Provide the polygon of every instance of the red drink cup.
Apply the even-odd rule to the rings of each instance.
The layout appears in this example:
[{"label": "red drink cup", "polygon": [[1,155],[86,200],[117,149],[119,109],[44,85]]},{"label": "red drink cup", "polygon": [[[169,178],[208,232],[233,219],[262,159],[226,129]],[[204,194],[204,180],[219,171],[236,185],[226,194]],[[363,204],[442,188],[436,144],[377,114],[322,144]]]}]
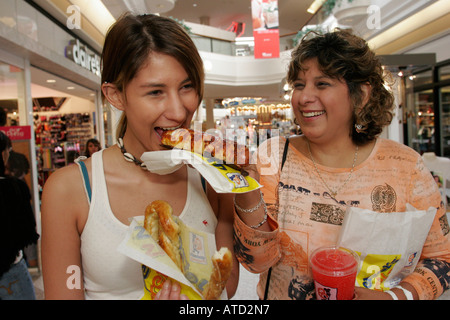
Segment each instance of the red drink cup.
[{"label": "red drink cup", "polygon": [[353,300],[355,283],[359,262],[359,256],[354,252],[348,249],[334,246],[317,248],[312,254],[310,259],[315,286],[317,300]]}]

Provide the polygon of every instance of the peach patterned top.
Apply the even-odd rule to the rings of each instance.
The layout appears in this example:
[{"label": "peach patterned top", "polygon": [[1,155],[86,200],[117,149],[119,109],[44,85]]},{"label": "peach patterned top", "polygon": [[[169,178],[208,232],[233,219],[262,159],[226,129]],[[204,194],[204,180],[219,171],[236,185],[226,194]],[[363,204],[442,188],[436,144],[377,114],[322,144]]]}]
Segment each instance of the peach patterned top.
[{"label": "peach patterned top", "polygon": [[[347,206],[354,206],[380,212],[398,212],[406,210],[406,203],[409,203],[419,210],[425,210],[432,206],[438,209],[424,246],[420,260],[414,272],[404,279],[415,287],[422,299],[431,299],[436,298],[449,287],[450,261],[450,232],[445,209],[437,186],[418,153],[406,146],[393,141],[379,138],[369,158],[355,168],[351,178],[334,200],[319,178],[310,159],[289,145],[285,163],[280,171],[285,139],[277,137],[266,141],[259,146],[256,162],[261,175],[262,190],[273,226],[273,232],[263,232],[249,228],[235,213],[236,253],[240,262],[250,271],[261,274],[257,288],[258,296],[263,299],[268,271],[271,266],[270,286],[268,292],[268,299],[314,299],[314,284],[312,280],[308,260],[310,253],[319,246],[331,245],[337,242],[345,211]],[[317,164],[322,176],[330,186],[339,186],[347,179],[350,169],[330,168]]]}]

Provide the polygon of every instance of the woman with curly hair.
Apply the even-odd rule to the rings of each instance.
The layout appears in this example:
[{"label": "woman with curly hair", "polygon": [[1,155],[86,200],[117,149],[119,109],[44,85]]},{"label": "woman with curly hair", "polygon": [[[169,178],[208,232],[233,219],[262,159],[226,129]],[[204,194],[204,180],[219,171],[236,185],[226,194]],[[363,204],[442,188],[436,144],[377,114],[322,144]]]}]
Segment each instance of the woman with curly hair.
[{"label": "woman with curly hair", "polygon": [[345,30],[337,31],[305,38],[293,51],[287,77],[292,89],[291,102],[296,121],[303,134],[285,139],[280,137],[269,139],[259,147],[255,166],[244,168],[263,185],[262,191],[237,195],[235,199],[235,251],[241,263],[250,271],[261,274],[257,289],[260,298],[277,299],[314,299],[314,285],[308,261],[312,252],[319,247],[336,244],[347,207],[352,206],[379,212],[405,212],[407,202],[420,211],[434,206],[437,210],[416,270],[401,281],[400,286],[385,292],[359,288],[355,289],[355,299],[436,299],[448,286],[448,276],[450,268],[450,247],[448,225],[439,192],[431,174],[425,167],[419,154],[410,148],[397,142],[379,137],[384,127],[392,122],[394,98],[387,85],[381,63],[364,40]]}]

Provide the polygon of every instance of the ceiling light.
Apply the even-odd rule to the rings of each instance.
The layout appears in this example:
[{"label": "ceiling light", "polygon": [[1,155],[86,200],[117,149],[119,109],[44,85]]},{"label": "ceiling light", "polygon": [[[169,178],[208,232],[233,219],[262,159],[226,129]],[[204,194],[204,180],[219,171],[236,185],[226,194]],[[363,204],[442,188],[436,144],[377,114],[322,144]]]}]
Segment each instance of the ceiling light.
[{"label": "ceiling light", "polygon": [[167,12],[173,9],[175,5],[175,0],[145,0],[145,4],[149,12],[154,13],[158,12],[159,13]]},{"label": "ceiling light", "polygon": [[56,80],[52,79],[49,79],[45,81],[48,83],[56,83]]},{"label": "ceiling light", "polygon": [[76,87],[70,86],[66,88],[69,90],[74,90],[75,88]]},{"label": "ceiling light", "polygon": [[315,14],[325,2],[327,0],[315,0],[307,10],[308,13]]}]

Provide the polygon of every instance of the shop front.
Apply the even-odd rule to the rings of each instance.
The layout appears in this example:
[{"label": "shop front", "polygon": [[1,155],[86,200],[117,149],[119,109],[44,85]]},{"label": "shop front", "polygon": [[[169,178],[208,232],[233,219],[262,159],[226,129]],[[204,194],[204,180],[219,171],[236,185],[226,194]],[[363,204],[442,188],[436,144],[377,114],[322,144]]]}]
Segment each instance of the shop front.
[{"label": "shop front", "polygon": [[100,54],[93,50],[67,28],[23,1],[7,1],[0,2],[0,9],[3,15],[0,21],[0,107],[7,115],[5,123],[0,123],[0,130],[6,132],[12,141],[12,149],[17,153],[24,155],[29,167],[24,177],[30,188],[39,232],[40,230],[40,192],[48,176],[57,169],[72,163],[77,156],[84,153],[87,139],[96,138],[103,146],[110,141],[109,118],[111,112],[104,112],[100,91]]},{"label": "shop front", "polygon": [[411,102],[406,111],[406,127],[405,143],[421,154],[428,153],[434,153],[438,156],[450,158],[450,60],[446,60],[435,65],[421,70],[416,71],[404,80],[408,82],[411,89],[409,92]]}]

